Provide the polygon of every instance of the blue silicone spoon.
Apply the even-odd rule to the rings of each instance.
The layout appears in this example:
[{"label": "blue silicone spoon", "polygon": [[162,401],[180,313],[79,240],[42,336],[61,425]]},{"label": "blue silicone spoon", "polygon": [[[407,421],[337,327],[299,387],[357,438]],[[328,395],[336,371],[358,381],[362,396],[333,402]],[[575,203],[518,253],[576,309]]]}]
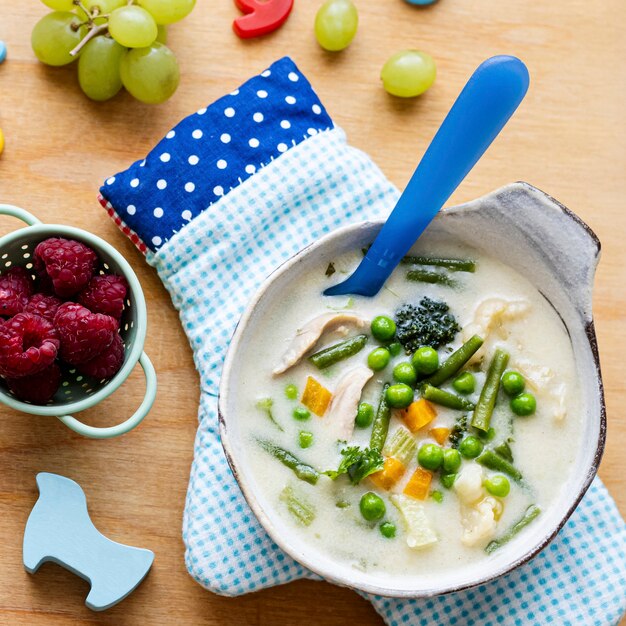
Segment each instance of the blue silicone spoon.
[{"label": "blue silicone spoon", "polygon": [[524,63],[515,57],[500,55],[484,61],[472,75],[446,117],[389,217],[357,269],[348,279],[325,290],[324,295],[358,294],[370,297],[376,295],[402,258],[406,254],[502,129],[524,98],[529,84],[529,73]]}]

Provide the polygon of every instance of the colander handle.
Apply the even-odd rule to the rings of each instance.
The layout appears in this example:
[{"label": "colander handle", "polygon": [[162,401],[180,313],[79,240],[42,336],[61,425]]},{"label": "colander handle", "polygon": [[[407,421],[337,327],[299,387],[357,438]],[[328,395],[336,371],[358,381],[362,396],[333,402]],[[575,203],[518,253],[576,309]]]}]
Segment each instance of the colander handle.
[{"label": "colander handle", "polygon": [[41,221],[27,211],[19,207],[12,205],[4,204],[0,204],[0,215],[5,215],[15,217],[21,220],[27,224],[32,226],[41,223]]},{"label": "colander handle", "polygon": [[146,391],[144,399],[137,411],[129,418],[125,421],[115,426],[109,427],[96,427],[87,425],[70,415],[62,416],[58,416],[58,419],[69,428],[75,432],[86,437],[94,439],[104,439],[116,437],[125,434],[138,426],[148,413],[153,405],[156,396],[157,386],[157,381],[155,369],[145,352],[142,352],[139,362],[144,371],[146,382]]}]

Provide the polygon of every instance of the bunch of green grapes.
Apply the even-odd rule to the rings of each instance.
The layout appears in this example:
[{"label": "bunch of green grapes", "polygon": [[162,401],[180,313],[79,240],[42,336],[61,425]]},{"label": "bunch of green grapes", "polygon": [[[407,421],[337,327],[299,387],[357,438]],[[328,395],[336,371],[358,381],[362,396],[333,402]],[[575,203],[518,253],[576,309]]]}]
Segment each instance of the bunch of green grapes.
[{"label": "bunch of green grapes", "polygon": [[166,46],[167,26],[184,18],[193,10],[196,0],[41,0],[54,11],[46,15],[34,27],[31,38],[33,50],[40,61],[50,66],[64,66],[78,59],[78,77],[81,88],[88,97],[97,101],[105,101],[115,96],[123,86],[132,96],[145,103],[158,104],[170,98],[177,89],[180,77],[178,62],[173,52]]}]

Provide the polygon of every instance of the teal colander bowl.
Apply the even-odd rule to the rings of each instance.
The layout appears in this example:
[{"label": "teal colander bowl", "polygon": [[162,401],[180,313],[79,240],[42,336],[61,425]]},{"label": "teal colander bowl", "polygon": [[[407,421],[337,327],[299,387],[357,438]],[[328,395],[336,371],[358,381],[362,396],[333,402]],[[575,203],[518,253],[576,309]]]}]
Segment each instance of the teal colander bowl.
[{"label": "teal colander bowl", "polygon": [[[41,406],[18,400],[8,388],[5,382],[0,378],[0,402],[16,410],[35,415],[56,417],[70,429],[86,437],[102,439],[119,436],[135,428],[146,416],[153,404],[156,396],[156,375],[153,365],[143,350],[147,327],[147,314],[145,300],[140,284],[133,270],[120,253],[104,240],[84,230],[63,225],[45,224],[23,209],[10,205],[0,204],[0,215],[13,216],[25,222],[29,226],[0,237],[0,273],[13,266],[22,266],[29,270],[33,269],[32,255],[37,244],[50,237],[61,237],[80,241],[91,247],[97,253],[100,262],[99,273],[114,273],[124,276],[129,286],[129,292],[120,326],[120,331],[125,347],[124,363],[119,371],[113,378],[100,380],[81,375],[74,369],[63,367],[61,385],[53,399],[46,405]],[[143,369],[146,379],[146,392],[142,403],[133,415],[115,426],[105,427],[95,427],[83,423],[71,415],[93,407],[113,393],[127,379],[138,361]]]}]

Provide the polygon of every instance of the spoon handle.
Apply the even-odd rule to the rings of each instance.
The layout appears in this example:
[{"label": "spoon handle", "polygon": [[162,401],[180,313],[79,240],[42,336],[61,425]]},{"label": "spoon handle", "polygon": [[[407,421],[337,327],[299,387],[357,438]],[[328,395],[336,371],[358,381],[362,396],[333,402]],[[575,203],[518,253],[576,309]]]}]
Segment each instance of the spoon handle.
[{"label": "spoon handle", "polygon": [[525,96],[529,83],[529,73],[524,63],[515,57],[500,55],[486,60],[477,68],[458,97],[439,129],[396,205],[362,263],[363,273],[357,282],[370,285],[359,292],[365,295],[375,295],[390,274],[499,133]]}]

